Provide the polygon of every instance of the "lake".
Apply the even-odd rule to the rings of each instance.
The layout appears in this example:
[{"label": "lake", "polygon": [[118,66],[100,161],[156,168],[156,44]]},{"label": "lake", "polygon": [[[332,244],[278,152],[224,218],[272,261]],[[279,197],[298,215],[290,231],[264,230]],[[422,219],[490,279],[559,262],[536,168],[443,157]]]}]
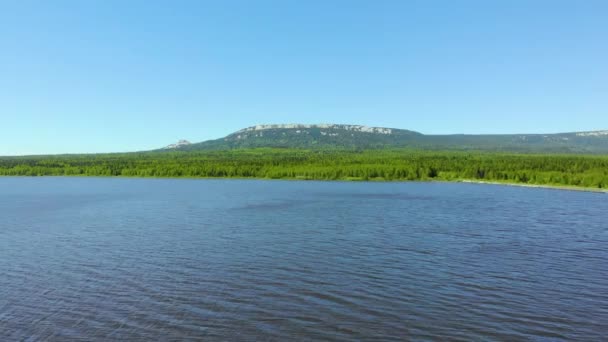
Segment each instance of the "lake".
[{"label": "lake", "polygon": [[608,200],[607,194],[462,183],[396,183],[285,181],[33,177],[29,178],[0,178],[0,340],[61,341],[73,339],[96,340],[345,340],[578,340],[599,341],[608,334]]}]

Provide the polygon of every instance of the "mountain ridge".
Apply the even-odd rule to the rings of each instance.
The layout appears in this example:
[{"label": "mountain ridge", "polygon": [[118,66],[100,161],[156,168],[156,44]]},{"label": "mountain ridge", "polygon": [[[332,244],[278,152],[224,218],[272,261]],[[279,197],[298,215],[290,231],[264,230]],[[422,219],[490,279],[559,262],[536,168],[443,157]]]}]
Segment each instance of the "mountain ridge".
[{"label": "mountain ridge", "polygon": [[411,130],[394,128],[347,124],[263,124],[246,127],[219,139],[209,140],[197,143],[177,145],[169,149],[186,151],[199,150],[218,150],[248,148],[266,148],[337,149],[372,149],[409,148],[425,150],[476,150],[520,152],[566,153],[590,153],[597,154],[608,153],[608,130],[603,130],[544,134],[540,133],[530,134],[460,134],[430,135]]}]

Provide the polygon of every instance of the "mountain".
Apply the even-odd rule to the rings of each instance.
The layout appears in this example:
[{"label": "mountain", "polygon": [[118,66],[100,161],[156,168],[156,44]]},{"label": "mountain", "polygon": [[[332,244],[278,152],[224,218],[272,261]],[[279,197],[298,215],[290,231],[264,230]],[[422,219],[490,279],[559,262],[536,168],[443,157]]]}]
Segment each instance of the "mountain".
[{"label": "mountain", "polygon": [[191,143],[187,140],[179,140],[177,143],[171,144],[163,148],[166,149],[177,149],[185,147],[191,145]]},{"label": "mountain", "polygon": [[244,128],[223,138],[191,144],[174,144],[169,147],[178,150],[216,150],[269,147],[276,148],[333,149],[362,149],[409,148],[431,150],[474,150],[553,153],[608,153],[608,131],[598,131],[551,134],[522,134],[476,135],[457,134],[453,135],[426,135],[418,132],[402,129],[364,126],[358,125],[326,124],[309,125],[303,124],[278,124],[276,125],[260,125]]}]

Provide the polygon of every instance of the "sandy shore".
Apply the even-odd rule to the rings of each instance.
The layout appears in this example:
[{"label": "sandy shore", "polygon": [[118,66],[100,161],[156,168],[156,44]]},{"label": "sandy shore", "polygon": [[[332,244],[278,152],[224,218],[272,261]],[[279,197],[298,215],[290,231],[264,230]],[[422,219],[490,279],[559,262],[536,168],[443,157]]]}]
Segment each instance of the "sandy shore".
[{"label": "sandy shore", "polygon": [[539,188],[560,190],[579,191],[587,192],[606,193],[608,194],[608,189],[593,188],[570,186],[548,185],[527,184],[521,183],[494,182],[490,181],[466,180],[459,180],[458,182],[466,183],[485,184],[493,185],[514,186],[520,187]]}]

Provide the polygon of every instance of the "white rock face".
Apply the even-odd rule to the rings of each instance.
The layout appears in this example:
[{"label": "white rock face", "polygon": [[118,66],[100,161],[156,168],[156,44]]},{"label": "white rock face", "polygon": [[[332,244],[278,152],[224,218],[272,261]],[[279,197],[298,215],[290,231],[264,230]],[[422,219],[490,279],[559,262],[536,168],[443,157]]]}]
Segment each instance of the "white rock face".
[{"label": "white rock face", "polygon": [[608,136],[608,130],[603,130],[605,131],[598,131],[584,132],[576,133],[577,136]]},{"label": "white rock face", "polygon": [[[392,128],[373,127],[358,125],[349,125],[327,124],[271,124],[269,125],[259,125],[253,126],[237,131],[236,134],[249,132],[254,131],[260,131],[272,129],[308,129],[312,128],[329,129],[334,129],[352,131],[371,133],[386,134],[388,135],[393,133]],[[300,131],[296,131],[296,133],[300,133]]]},{"label": "white rock face", "polygon": [[185,140],[179,140],[177,143],[168,145],[163,149],[175,149],[180,147],[189,145],[191,144],[189,141]]}]

